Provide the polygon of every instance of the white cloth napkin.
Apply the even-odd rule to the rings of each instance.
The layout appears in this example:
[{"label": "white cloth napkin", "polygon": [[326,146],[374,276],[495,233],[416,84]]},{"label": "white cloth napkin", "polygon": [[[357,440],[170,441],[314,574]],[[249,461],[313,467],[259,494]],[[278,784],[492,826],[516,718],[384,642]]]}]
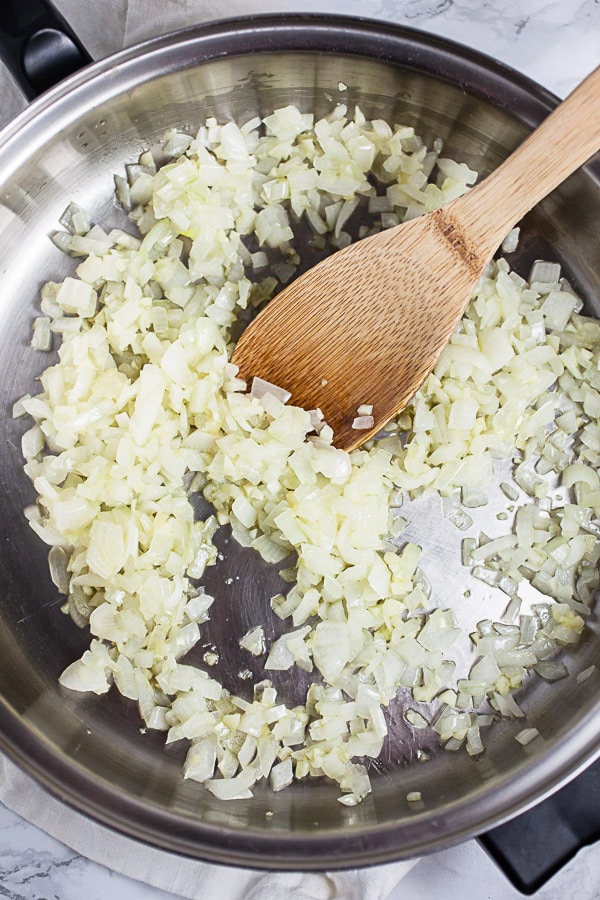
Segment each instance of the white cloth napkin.
[{"label": "white cloth napkin", "polygon": [[[191,900],[211,900],[217,896],[228,900],[345,900],[384,900],[398,882],[412,867],[417,860],[380,866],[372,869],[329,873],[265,873],[206,864],[158,850],[122,836],[84,817],[56,800],[7,759],[0,756],[0,801],[19,815],[82,855],[115,871]],[[53,0],[94,57],[99,57],[133,43],[174,29],[222,17],[263,12],[335,10],[335,1],[293,3],[270,0],[198,0],[104,0],[90,13],[90,4],[75,0]],[[0,65],[0,127],[26,104],[7,73]]]},{"label": "white cloth napkin", "polygon": [[[153,0],[128,0],[125,22],[124,42],[126,46],[158,34],[210,20],[263,13],[307,12],[320,13],[334,13],[352,15],[377,17],[365,4],[364,0],[346,0],[342,7],[338,0],[228,0],[224,4],[222,0],[160,0],[160,4]],[[380,4],[373,3],[368,5],[373,9]]]},{"label": "white cloth napkin", "polygon": [[50,795],[5,757],[0,756],[0,801],[19,815],[82,855],[122,874],[191,900],[285,900],[384,900],[400,880],[414,865],[416,860],[390,864],[369,869],[327,873],[265,873],[204,863],[159,850],[118,834],[88,819],[67,807]]}]

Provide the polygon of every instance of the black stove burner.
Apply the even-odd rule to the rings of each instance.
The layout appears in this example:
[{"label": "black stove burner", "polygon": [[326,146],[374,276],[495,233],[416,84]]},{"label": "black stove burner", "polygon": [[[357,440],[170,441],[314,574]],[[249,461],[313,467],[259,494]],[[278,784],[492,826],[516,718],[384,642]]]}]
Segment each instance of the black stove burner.
[{"label": "black stove burner", "polygon": [[600,839],[600,760],[597,760],[575,779],[550,797],[526,812],[480,837],[480,842],[519,891],[526,894],[534,893],[572,858],[580,849]]}]

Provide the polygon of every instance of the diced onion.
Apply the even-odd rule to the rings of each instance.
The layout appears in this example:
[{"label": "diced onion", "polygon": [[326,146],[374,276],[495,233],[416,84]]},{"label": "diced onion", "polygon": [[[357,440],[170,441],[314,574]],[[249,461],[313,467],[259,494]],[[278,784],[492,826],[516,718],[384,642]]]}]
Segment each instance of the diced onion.
[{"label": "diced onion", "polygon": [[[40,376],[41,393],[16,401],[13,416],[31,415],[35,423],[22,435],[22,452],[39,501],[25,512],[32,529],[49,545],[50,574],[75,622],[93,634],[89,649],[63,672],[59,683],[71,690],[105,693],[113,687],[136,704],[145,727],[166,732],[166,743],[188,741],[183,777],[201,782],[220,800],[251,798],[256,781],[268,778],[275,792],[308,775],[335,779],[349,808],[362,801],[371,788],[365,760],[380,756],[388,730],[385,710],[401,688],[413,693],[403,719],[412,729],[428,729],[449,752],[482,753],[482,731],[498,716],[525,717],[515,695],[530,670],[550,682],[568,675],[557,650],[577,643],[592,605],[600,558],[600,431],[599,324],[580,315],[581,303],[553,263],[535,262],[527,283],[501,259],[490,263],[467,310],[433,372],[401,416],[357,453],[338,450],[322,413],[293,407],[286,389],[255,377],[249,393],[229,357],[239,320],[268,300],[302,263],[293,246],[293,225],[304,218],[314,233],[312,247],[327,251],[435,208],[466,192],[477,176],[467,165],[440,157],[441,141],[428,150],[410,126],[391,126],[340,104],[320,121],[291,105],[242,124],[208,119],[194,135],[174,129],[115,180],[117,193],[137,232],[92,225],[86,212],[71,204],[53,241],[78,260],[75,275],[44,286],[31,346],[49,350],[55,333],[61,341],[58,361]],[[263,670],[315,672],[303,703],[290,709],[267,679],[255,685],[252,700],[226,691],[216,677],[223,650],[200,642],[213,599],[194,584],[218,558],[214,535],[221,525],[228,525],[235,540],[278,566],[287,591],[271,598],[272,611],[291,628],[271,642]],[[440,496],[444,518],[462,532],[462,565],[507,607],[499,622],[484,617],[470,637],[420,569],[421,548],[400,536],[411,531],[411,503],[433,494]],[[498,493],[511,503],[497,517],[511,533],[475,534],[480,511],[495,493],[495,461],[513,457],[514,467]],[[238,642],[255,657],[266,654],[265,623],[256,624]],[[360,403],[352,428],[374,429],[373,404]],[[188,499],[200,490],[215,512],[198,520]],[[467,665],[453,661],[458,641],[472,651]],[[522,599],[522,586],[544,594],[532,607]],[[516,248],[517,229],[505,238],[505,253]],[[538,733],[530,727],[516,736],[524,745]],[[376,217],[371,225],[358,225],[364,210]],[[195,648],[197,666],[184,659]],[[245,666],[237,677],[253,678]]]},{"label": "diced onion", "polygon": [[292,395],[290,392],[281,387],[275,385],[258,377],[254,377],[252,382],[251,391],[251,395],[257,398],[260,398],[269,393],[278,399],[282,403],[286,403],[291,399]]},{"label": "diced onion", "polygon": [[522,730],[515,735],[515,740],[516,740],[525,747],[528,744],[537,737],[539,736],[539,731],[535,728],[527,728]]}]

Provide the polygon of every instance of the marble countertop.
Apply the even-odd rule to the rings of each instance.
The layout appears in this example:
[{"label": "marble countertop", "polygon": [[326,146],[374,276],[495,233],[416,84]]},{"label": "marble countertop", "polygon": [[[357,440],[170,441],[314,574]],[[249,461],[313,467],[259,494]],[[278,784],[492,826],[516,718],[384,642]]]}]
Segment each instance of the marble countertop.
[{"label": "marble countertop", "polygon": [[[453,39],[494,56],[527,74],[560,96],[564,96],[600,62],[600,0],[418,0],[344,0],[343,12],[406,24]],[[0,896],[17,900],[99,900],[163,900],[177,896],[124,877],[78,854],[0,804]],[[55,0],[55,5],[63,12],[94,56],[99,57],[123,46],[182,25],[226,15],[274,11],[340,11],[338,0],[316,0],[295,3],[278,0],[230,0],[226,5],[213,0],[105,0],[100,4],[91,0]],[[475,841],[471,841],[421,860],[389,894],[390,900],[484,900],[509,900],[520,896]],[[600,843],[585,849],[535,895],[537,900],[590,900],[600,897]],[[24,105],[21,94],[0,70],[2,93],[0,124],[7,121]]]}]

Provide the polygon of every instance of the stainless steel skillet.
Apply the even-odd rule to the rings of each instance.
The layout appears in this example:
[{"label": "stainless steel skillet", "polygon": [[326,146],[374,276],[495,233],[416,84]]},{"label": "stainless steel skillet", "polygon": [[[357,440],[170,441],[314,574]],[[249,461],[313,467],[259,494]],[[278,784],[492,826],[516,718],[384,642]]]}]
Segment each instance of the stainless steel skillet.
[{"label": "stainless steel skillet", "polygon": [[[24,424],[9,417],[13,401],[33,386],[35,377],[48,362],[28,346],[39,285],[70,273],[73,264],[48,239],[70,200],[91,209],[97,221],[123,222],[112,198],[112,176],[173,125],[192,127],[208,115],[246,119],[290,102],[323,114],[339,97],[338,82],[348,85],[347,98],[369,114],[411,123],[427,140],[442,136],[448,153],[485,173],[493,168],[557,102],[548,93],[500,64],[457,45],[405,29],[356,19],[297,15],[222,22],[157,39],[90,66],[35,101],[0,137],[0,363],[3,453],[0,477],[4,511],[0,525],[0,745],[53,793],[86,814],[122,832],[164,848],[213,861],[270,868],[320,869],[380,862],[430,851],[480,832],[538,800],[600,754],[600,714],[597,677],[578,685],[574,676],[597,658],[600,636],[593,622],[578,650],[568,661],[571,677],[553,686],[534,680],[523,691],[523,703],[542,738],[523,750],[513,739],[515,728],[507,722],[494,730],[485,755],[476,762],[462,754],[435,752],[426,767],[412,762],[419,745],[435,750],[433,740],[412,732],[395,709],[388,747],[373,776],[374,792],[362,806],[346,810],[336,803],[336,788],[321,782],[303,782],[277,795],[260,790],[254,800],[223,804],[180,777],[181,748],[163,749],[161,735],[140,735],[136,709],[116,695],[105,699],[70,694],[57,686],[58,673],[84,649],[88,639],[58,611],[62,601],[48,578],[45,550],[26,526],[21,509],[34,498],[21,468],[19,441]],[[558,258],[592,310],[599,311],[600,256],[596,237],[600,220],[600,167],[595,163],[576,175],[527,218],[518,266],[525,274],[533,257]],[[253,555],[228,546],[225,560],[209,586],[219,597],[205,641],[221,646],[221,677],[237,690],[237,640],[259,614],[268,619],[268,598],[277,574],[258,565]],[[464,574],[450,562],[459,558],[460,536],[433,506],[423,508],[413,536],[424,543],[427,569],[439,573],[435,588],[447,604],[459,603],[465,625],[479,621],[483,602],[490,617],[500,613],[503,600],[473,591],[467,608],[462,598]],[[427,803],[411,809],[405,794],[420,789]],[[224,579],[239,573],[240,592],[224,592]],[[292,695],[295,684],[281,683],[281,691]]]}]

